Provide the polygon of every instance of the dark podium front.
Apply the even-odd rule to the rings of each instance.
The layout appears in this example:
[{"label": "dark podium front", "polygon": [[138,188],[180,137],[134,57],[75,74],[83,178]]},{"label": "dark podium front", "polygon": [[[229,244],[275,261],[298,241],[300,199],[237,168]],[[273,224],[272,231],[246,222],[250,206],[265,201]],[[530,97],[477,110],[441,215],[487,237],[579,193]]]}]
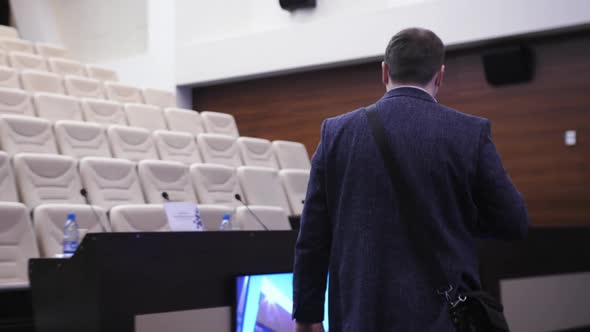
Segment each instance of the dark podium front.
[{"label": "dark podium front", "polygon": [[116,233],[88,234],[72,259],[32,259],[29,264],[29,273],[37,331],[110,331],[134,331],[134,319],[135,315],[235,305],[235,276],[247,274],[260,274],[292,271],[293,253],[297,233],[293,231],[266,231],[262,232],[200,232]]}]

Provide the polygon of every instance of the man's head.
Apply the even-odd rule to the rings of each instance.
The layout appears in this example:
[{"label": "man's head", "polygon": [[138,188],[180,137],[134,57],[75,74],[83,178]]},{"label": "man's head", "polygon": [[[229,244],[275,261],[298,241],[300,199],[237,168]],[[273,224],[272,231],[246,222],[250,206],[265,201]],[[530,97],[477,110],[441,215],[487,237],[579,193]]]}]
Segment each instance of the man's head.
[{"label": "man's head", "polygon": [[435,96],[442,82],[444,71],[444,46],[441,40],[436,34],[429,30],[420,28],[409,28],[401,31],[392,37],[387,47],[383,63],[383,82],[389,90],[397,86],[404,85],[412,85],[422,87]]}]

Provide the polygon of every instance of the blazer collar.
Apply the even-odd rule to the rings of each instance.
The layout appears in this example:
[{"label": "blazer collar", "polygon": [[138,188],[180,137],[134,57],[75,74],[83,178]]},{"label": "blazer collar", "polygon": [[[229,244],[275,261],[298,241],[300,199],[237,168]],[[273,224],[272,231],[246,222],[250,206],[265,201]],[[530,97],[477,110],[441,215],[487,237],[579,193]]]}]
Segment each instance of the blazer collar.
[{"label": "blazer collar", "polygon": [[424,90],[420,88],[411,86],[402,86],[393,89],[387,92],[382,99],[387,99],[395,97],[403,96],[415,98],[435,103],[437,103],[437,100]]}]

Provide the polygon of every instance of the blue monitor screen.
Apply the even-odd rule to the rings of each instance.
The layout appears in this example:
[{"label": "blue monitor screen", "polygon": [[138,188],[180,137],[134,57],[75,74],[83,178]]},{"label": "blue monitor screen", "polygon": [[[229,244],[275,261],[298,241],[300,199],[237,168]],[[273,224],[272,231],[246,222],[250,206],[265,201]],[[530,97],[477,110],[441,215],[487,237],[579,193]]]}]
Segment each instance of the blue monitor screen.
[{"label": "blue monitor screen", "polygon": [[[283,273],[281,274],[274,274],[241,276],[237,278],[236,332],[290,332],[294,331],[294,323],[291,317],[293,304],[292,296],[293,290],[293,273]],[[326,296],[324,328],[328,332],[327,301],[327,291]]]}]

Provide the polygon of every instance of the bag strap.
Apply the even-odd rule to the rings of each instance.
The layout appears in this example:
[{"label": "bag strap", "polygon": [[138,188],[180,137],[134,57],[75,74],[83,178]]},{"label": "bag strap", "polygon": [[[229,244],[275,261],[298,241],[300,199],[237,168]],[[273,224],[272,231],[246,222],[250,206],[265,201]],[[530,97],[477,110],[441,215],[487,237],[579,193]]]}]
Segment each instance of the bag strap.
[{"label": "bag strap", "polygon": [[374,141],[378,147],[389,176],[393,190],[397,193],[402,223],[406,228],[410,237],[410,243],[415,251],[423,261],[421,265],[425,270],[428,279],[429,277],[435,286],[442,287],[436,290],[440,295],[444,295],[449,300],[454,288],[450,283],[447,275],[440,262],[437,258],[435,252],[427,247],[430,242],[431,234],[427,231],[428,227],[423,227],[427,219],[421,213],[422,210],[416,201],[416,196],[412,187],[403,176],[399,164],[395,159],[390,146],[384,126],[377,112],[377,104],[366,107],[365,112]]}]

